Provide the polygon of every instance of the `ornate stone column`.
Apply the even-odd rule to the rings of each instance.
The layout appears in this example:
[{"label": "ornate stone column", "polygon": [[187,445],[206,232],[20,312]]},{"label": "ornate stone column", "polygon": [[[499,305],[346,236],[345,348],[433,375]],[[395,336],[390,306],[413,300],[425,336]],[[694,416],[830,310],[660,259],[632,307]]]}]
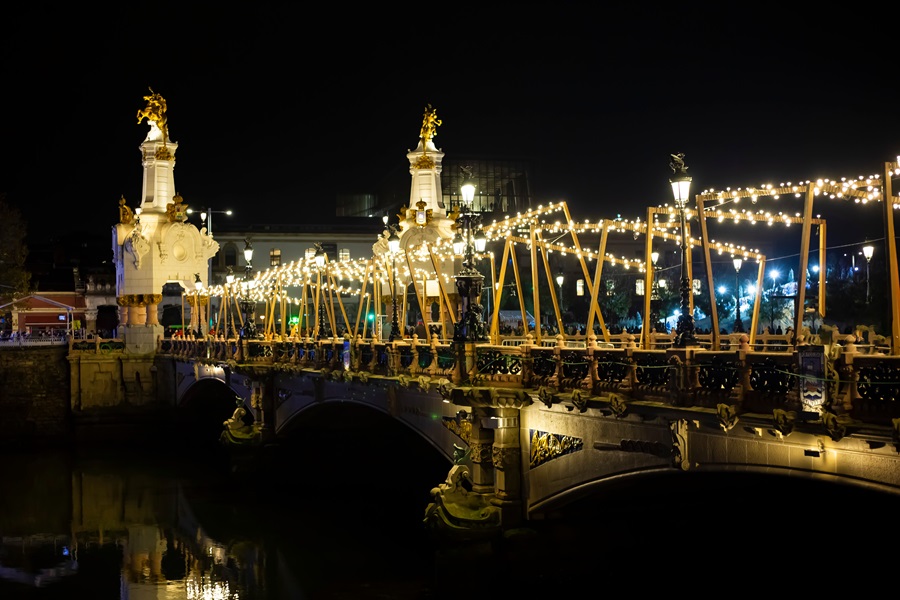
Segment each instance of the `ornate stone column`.
[{"label": "ornate stone column", "polygon": [[494,477],[493,452],[494,430],[482,427],[482,417],[486,415],[484,409],[473,408],[473,418],[471,432],[468,441],[470,452],[470,458],[472,466],[470,474],[474,492],[482,494],[492,494],[494,490]]},{"label": "ornate stone column", "polygon": [[162,294],[144,294],[144,302],[146,305],[146,324],[151,325],[160,325],[159,321],[158,308],[159,304],[162,300]]},{"label": "ornate stone column", "polygon": [[516,527],[522,521],[521,498],[522,474],[521,461],[519,409],[515,408],[495,408],[496,426],[492,451],[492,461],[495,477],[495,496],[490,502],[501,509],[503,528]]},{"label": "ornate stone column", "polygon": [[129,308],[128,300],[129,296],[118,296],[116,299],[117,304],[119,307],[119,326],[122,327],[129,325],[129,313],[128,306]]},{"label": "ornate stone column", "polygon": [[144,325],[146,322],[146,306],[136,301],[132,298],[128,308],[128,325],[133,326]]}]

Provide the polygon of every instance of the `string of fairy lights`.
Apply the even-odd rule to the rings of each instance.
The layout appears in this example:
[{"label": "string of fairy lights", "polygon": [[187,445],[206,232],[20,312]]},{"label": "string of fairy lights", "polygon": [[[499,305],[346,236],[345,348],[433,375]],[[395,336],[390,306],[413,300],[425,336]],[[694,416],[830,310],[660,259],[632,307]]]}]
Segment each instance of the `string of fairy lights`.
[{"label": "string of fairy lights", "polygon": [[[391,272],[385,256],[354,260],[328,261],[323,269],[317,268],[314,256],[308,257],[256,273],[252,280],[208,287],[198,294],[239,297],[258,302],[283,302],[296,305],[311,301],[307,291],[322,283],[320,290],[330,295],[370,297],[377,281],[382,290],[390,289]],[[698,206],[702,206],[706,217],[719,223],[781,225],[788,227],[803,223],[802,214],[754,208],[762,197],[777,202],[784,197],[803,198],[811,188],[815,196],[836,200],[850,200],[861,205],[884,201],[882,179],[878,174],[837,180],[821,179],[796,183],[765,184],[757,187],[706,189],[698,197]],[[648,223],[639,217],[629,221],[622,219],[577,222],[564,218],[569,212],[565,202],[555,202],[496,220],[482,227],[488,244],[510,243],[530,246],[533,235],[539,250],[549,255],[555,252],[592,262],[601,258],[599,253],[580,244],[580,238],[591,239],[606,230],[609,234],[632,234],[635,240],[648,233]],[[402,250],[394,257],[397,268],[397,280],[401,286],[438,278],[446,289],[450,289],[455,280],[453,270],[449,268],[436,272],[434,263],[447,264],[457,259],[450,238]],[[654,216],[649,230],[653,238],[680,245],[679,209],[667,203],[648,210]],[[765,257],[757,249],[712,239],[707,242],[712,253],[758,261]],[[602,259],[611,265],[644,273],[648,267],[646,261],[606,252]],[[697,209],[685,208],[685,216],[690,221],[697,219]],[[900,156],[892,165],[892,175],[900,175]],[[690,236],[687,241],[691,248],[702,245],[701,240]],[[476,259],[495,258],[492,250],[476,255]],[[900,209],[900,199],[892,197],[892,209]],[[748,199],[751,207],[737,206]],[[820,214],[815,217],[814,223],[823,222]],[[568,236],[571,243],[559,243]]]}]

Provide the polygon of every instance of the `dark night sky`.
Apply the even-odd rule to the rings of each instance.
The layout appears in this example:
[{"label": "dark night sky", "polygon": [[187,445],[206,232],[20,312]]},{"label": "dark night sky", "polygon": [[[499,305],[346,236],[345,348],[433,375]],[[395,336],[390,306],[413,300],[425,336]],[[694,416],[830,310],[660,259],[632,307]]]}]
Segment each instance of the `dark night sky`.
[{"label": "dark night sky", "polygon": [[331,212],[335,193],[373,190],[390,173],[407,170],[406,152],[416,145],[424,106],[432,103],[443,122],[434,141],[448,156],[477,154],[534,159],[539,201],[566,200],[576,220],[645,216],[645,207],[669,201],[669,154],[683,151],[695,190],[879,173],[900,151],[900,129],[890,67],[897,49],[879,46],[880,33],[866,30],[866,44],[837,34],[834,23],[786,22],[774,16],[745,13],[739,23],[726,13],[682,7],[653,14],[526,7],[455,15],[435,6],[424,14],[379,12],[344,14],[262,2],[235,14],[223,13],[220,4],[178,10],[156,3],[153,15],[127,7],[91,14],[82,9],[31,8],[8,20],[1,42],[3,168],[0,186],[31,222],[45,219],[49,211],[75,210],[66,223],[103,232],[117,219],[117,200],[123,194],[133,207],[140,201],[142,176],[139,147],[149,128],[135,120],[149,86],[167,98],[170,135],[178,144],[175,186],[191,206],[236,210],[236,217],[257,222],[300,223]]}]

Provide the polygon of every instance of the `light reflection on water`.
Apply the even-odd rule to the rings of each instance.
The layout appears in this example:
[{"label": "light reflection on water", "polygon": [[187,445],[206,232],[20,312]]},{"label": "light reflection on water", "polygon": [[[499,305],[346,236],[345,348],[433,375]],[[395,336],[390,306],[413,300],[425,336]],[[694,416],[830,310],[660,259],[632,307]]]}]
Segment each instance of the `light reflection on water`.
[{"label": "light reflection on water", "polygon": [[[437,550],[420,524],[431,488],[445,478],[449,463],[379,425],[368,428],[303,430],[294,444],[269,458],[267,470],[241,474],[219,453],[165,451],[147,447],[98,451],[6,453],[0,464],[0,599],[45,597],[136,600],[209,598],[262,600],[378,598],[404,600],[503,598],[513,594],[574,592],[602,577],[631,578],[644,586],[663,585],[665,572],[703,574],[705,583],[736,577],[734,569],[761,556],[753,544],[764,544],[770,566],[775,548],[803,548],[787,565],[821,556],[822,543],[840,543],[832,534],[853,531],[854,540],[894,539],[899,528],[884,509],[893,505],[859,492],[839,494],[781,479],[777,486],[721,484],[698,486],[658,482],[600,501],[587,500],[556,524],[533,523],[537,536],[530,542],[498,549],[481,546]],[[65,573],[63,548],[69,548],[77,571]],[[854,554],[843,552],[840,561],[847,566]],[[697,543],[713,552],[698,552]]]},{"label": "light reflection on water", "polygon": [[[0,558],[0,599],[54,595],[90,598],[162,598],[174,600],[197,598],[236,598],[264,600],[288,598],[436,598],[429,588],[433,573],[429,541],[421,523],[431,487],[443,479],[450,465],[435,452],[413,452],[395,467],[398,440],[384,435],[365,435],[360,431],[309,430],[292,446],[273,454],[265,472],[235,472],[235,464],[219,452],[162,452],[157,448],[26,451],[0,461],[0,535],[4,539]],[[77,570],[72,574],[38,582],[33,576],[57,561],[60,544],[43,544],[48,535],[71,546]]]}]

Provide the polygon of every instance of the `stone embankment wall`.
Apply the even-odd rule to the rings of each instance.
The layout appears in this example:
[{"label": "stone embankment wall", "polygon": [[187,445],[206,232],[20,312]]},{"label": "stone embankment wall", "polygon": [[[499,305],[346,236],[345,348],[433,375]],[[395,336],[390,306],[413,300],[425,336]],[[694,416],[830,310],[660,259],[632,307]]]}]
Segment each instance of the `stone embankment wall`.
[{"label": "stone embankment wall", "polygon": [[67,359],[68,346],[25,347],[0,348],[0,416],[4,424],[3,433],[0,437],[0,445],[37,441],[65,441],[71,432],[69,363]]}]

